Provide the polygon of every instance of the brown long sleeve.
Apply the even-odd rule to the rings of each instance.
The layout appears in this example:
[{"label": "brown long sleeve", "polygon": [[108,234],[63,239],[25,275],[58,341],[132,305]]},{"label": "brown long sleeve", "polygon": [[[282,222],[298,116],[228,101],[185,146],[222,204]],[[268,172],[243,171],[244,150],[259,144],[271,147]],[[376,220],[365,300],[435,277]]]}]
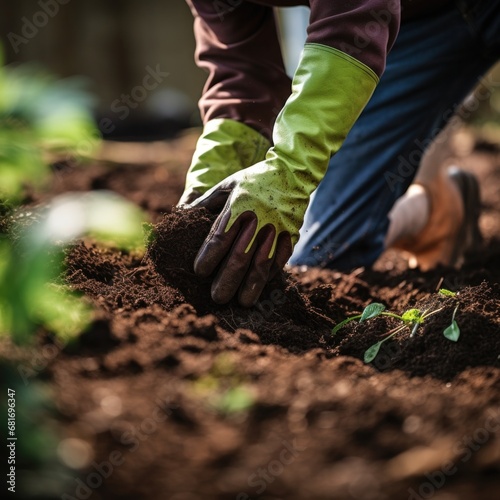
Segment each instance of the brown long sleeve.
[{"label": "brown long sleeve", "polygon": [[[196,54],[197,64],[209,74],[199,105],[204,122],[216,118],[230,118],[244,123],[258,131],[270,140],[275,119],[291,92],[290,80],[285,73],[272,6],[310,5],[311,12],[307,42],[327,45],[350,55],[369,67],[379,76],[383,73],[387,55],[397,35],[401,18],[401,0],[187,0],[195,19],[194,28],[197,45]],[[407,7],[412,15],[425,13],[450,0],[403,0],[403,10]]]},{"label": "brown long sleeve", "polygon": [[199,105],[204,123],[213,118],[229,118],[242,122],[258,131],[270,140],[276,115],[283,106],[290,93],[290,79],[286,74],[279,44],[273,8],[244,1],[232,10],[224,14],[215,8],[212,0],[188,0],[195,19],[194,26],[196,41],[196,61],[199,66],[207,71],[209,75]]}]

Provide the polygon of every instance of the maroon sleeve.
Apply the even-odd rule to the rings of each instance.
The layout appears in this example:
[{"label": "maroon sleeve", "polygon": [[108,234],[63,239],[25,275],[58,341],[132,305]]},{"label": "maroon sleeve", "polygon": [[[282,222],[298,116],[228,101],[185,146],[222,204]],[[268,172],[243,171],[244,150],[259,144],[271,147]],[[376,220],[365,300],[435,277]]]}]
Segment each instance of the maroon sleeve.
[{"label": "maroon sleeve", "polygon": [[385,69],[386,57],[398,34],[401,15],[401,0],[347,0],[343,1],[327,0],[310,0],[311,13],[307,39],[306,43],[320,43],[338,49],[350,55],[368,66],[380,77]]},{"label": "maroon sleeve", "polygon": [[216,118],[230,118],[242,122],[259,131],[270,140],[275,119],[291,92],[290,80],[285,73],[272,6],[295,5],[309,5],[311,9],[307,43],[316,43],[330,46],[350,55],[371,68],[379,77],[383,72],[387,55],[397,35],[400,19],[400,0],[296,0],[186,0],[195,18],[194,28],[197,45],[196,52],[196,63],[209,74],[199,105],[204,122]]},{"label": "maroon sleeve", "polygon": [[269,6],[259,5],[245,1],[217,2],[210,0],[187,0],[195,17],[194,28],[196,40],[196,52],[195,56],[198,66],[206,70],[209,74],[199,105],[204,123],[213,118],[229,118],[242,122],[258,131],[271,141],[272,131],[275,119],[291,92],[291,82],[285,71],[279,43],[273,9]]}]

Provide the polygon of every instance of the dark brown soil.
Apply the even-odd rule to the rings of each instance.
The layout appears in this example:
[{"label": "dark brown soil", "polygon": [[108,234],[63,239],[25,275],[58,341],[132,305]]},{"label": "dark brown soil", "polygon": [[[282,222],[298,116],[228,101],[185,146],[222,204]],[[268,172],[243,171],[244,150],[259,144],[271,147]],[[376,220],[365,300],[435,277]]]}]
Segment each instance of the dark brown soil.
[{"label": "dark brown soil", "polygon": [[[182,190],[181,180],[173,186],[167,179],[182,179],[181,173],[158,174],[162,165],[135,166],[133,182],[120,183],[126,169],[101,166],[59,173],[56,188],[42,196],[32,194],[32,202],[78,186],[112,188],[119,184],[119,191],[148,209],[156,223],[154,243],[144,258],[100,248],[87,241],[77,245],[68,253],[68,280],[98,308],[92,328],[62,350],[39,372],[54,391],[64,438],[77,438],[91,449],[87,468],[73,470],[66,499],[79,498],[77,478],[90,485],[91,499],[197,500],[214,499],[318,500],[379,499],[495,500],[500,486],[500,162],[497,153],[480,152],[462,161],[480,175],[485,209],[481,224],[486,237],[485,248],[460,270],[442,268],[427,273],[406,269],[400,257],[386,254],[372,270],[360,269],[350,274],[321,270],[294,270],[270,283],[257,307],[247,311],[234,303],[218,307],[210,301],[210,282],[195,278],[191,264],[213,218],[203,210],[170,210]],[[407,330],[386,343],[372,365],[362,363],[363,352],[397,324],[385,317],[348,325],[332,338],[331,326],[375,301],[398,313],[439,303],[443,310],[428,319],[411,339]],[[442,336],[457,302],[461,337],[455,344]],[[104,480],[95,467],[105,461],[114,463],[112,472]],[[457,298],[439,298],[435,292],[440,286],[460,292]]]}]

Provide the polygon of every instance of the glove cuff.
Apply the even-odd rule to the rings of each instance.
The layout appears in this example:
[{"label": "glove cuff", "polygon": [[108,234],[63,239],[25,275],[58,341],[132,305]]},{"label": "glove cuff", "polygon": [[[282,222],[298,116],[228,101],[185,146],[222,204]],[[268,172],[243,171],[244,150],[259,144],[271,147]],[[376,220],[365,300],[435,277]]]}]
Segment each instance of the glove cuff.
[{"label": "glove cuff", "polygon": [[373,70],[353,57],[335,48],[315,43],[306,43],[301,60],[293,79],[291,95],[277,118],[273,132],[273,139],[275,146],[270,149],[266,159],[268,163],[287,167],[298,184],[303,186],[308,195],[312,193],[325,174],[330,158],[337,152],[374,91],[379,79]]},{"label": "glove cuff", "polygon": [[264,159],[265,155],[271,144],[262,134],[250,127],[240,122],[225,118],[209,120],[204,126],[202,134],[199,139],[194,153],[191,165],[187,173],[185,191],[196,191],[202,194],[233,173],[248,167]]}]

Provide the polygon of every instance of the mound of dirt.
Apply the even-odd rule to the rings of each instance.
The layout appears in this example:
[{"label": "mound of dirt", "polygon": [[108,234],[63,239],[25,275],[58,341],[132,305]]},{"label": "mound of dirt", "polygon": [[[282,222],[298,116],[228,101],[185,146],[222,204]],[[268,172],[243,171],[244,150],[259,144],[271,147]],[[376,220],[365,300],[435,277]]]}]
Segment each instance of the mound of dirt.
[{"label": "mound of dirt", "polygon": [[301,352],[309,349],[326,346],[333,322],[313,307],[307,297],[299,291],[294,282],[285,272],[281,273],[267,285],[258,304],[252,309],[242,308],[234,301],[226,305],[218,305],[213,302],[210,295],[211,279],[201,279],[193,273],[193,264],[197,252],[210,230],[214,217],[204,208],[191,209],[175,209],[154,225],[152,241],[142,262],[124,254],[101,249],[93,245],[82,243],[73,248],[67,259],[68,279],[76,289],[95,299],[106,311],[129,315],[138,310],[150,315],[148,308],[157,312],[159,306],[166,314],[181,304],[189,304],[193,311],[200,316],[214,314],[225,329],[232,332],[242,329],[251,330],[263,344],[276,344],[294,352]]}]

